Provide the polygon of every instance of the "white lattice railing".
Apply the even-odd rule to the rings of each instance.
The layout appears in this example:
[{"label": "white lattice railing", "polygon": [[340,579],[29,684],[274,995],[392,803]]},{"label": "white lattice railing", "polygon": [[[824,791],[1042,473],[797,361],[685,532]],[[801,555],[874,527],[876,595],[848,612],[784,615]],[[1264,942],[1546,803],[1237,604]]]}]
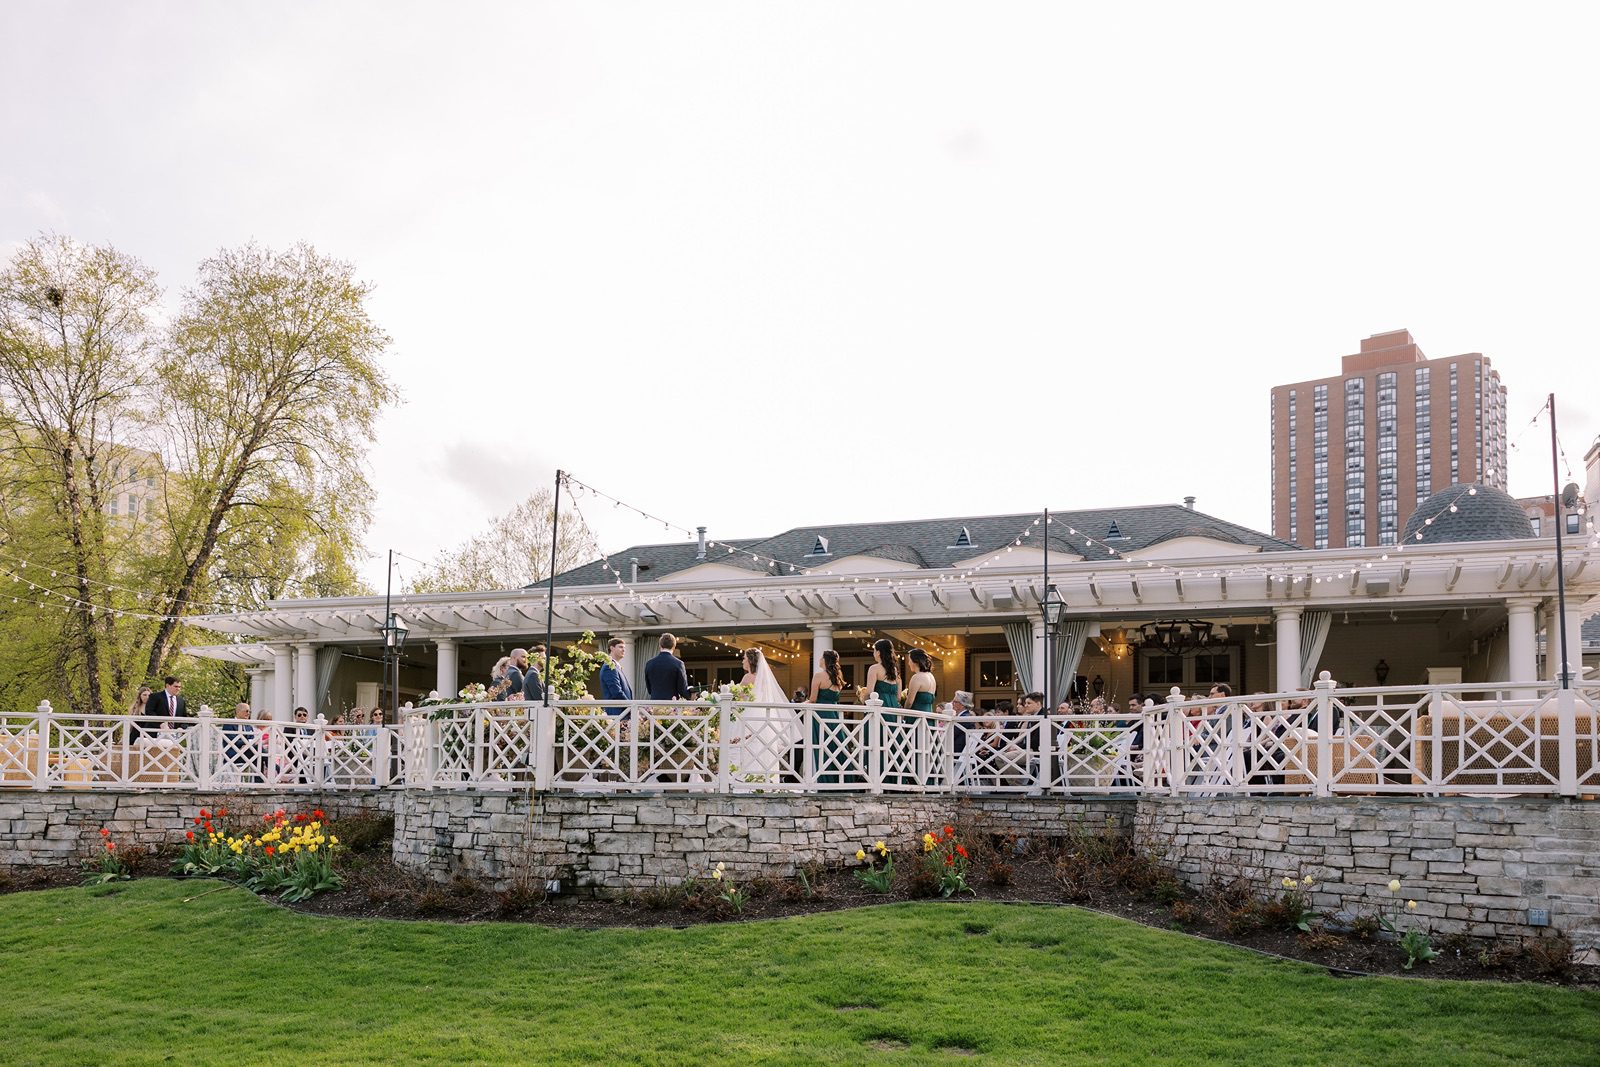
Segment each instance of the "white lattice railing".
[{"label": "white lattice railing", "polygon": [[548,706],[513,702],[410,709],[403,727],[235,722],[203,714],[179,728],[121,716],[58,714],[48,707],[0,721],[0,788],[372,789],[392,786],[486,790],[776,792],[899,792],[1134,795],[1339,794],[1600,795],[1600,686],[1561,691],[1543,683],[1340,689],[1325,677],[1312,690],[1189,701],[1177,694],[1136,714],[1023,716],[980,712],[961,716],[868,706],[736,703],[725,693],[718,702],[564,701]]},{"label": "white lattice railing", "polygon": [[387,787],[401,780],[402,765],[398,726],[330,724],[320,718],[312,723],[218,719],[204,706],[196,718],[158,719],[129,716],[56,713],[46,701],[31,713],[0,718],[0,788],[57,789],[157,789],[244,790],[253,788],[364,789]]}]

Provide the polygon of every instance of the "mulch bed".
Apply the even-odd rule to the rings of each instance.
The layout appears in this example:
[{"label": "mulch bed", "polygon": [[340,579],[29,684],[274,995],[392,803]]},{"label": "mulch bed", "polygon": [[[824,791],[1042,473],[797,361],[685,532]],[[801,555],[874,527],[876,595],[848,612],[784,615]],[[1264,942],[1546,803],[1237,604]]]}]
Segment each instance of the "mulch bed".
[{"label": "mulch bed", "polygon": [[[709,879],[699,880],[699,894],[671,887],[612,900],[497,892],[462,877],[441,885],[395,865],[384,855],[356,856],[345,872],[345,887],[292,906],[302,912],[339,917],[466,922],[509,921],[570,928],[685,928],[698,924],[764,920],[917,900],[936,907],[943,902],[898,874],[890,893],[871,892],[847,868],[812,871],[803,885],[799,878],[750,882],[748,902],[740,914],[718,899]],[[971,881],[977,896],[962,895],[955,899],[1073,906],[1325,968],[1338,975],[1388,975],[1470,980],[1528,981],[1600,987],[1600,968],[1562,963],[1571,946],[1551,939],[1544,953],[1532,942],[1518,945],[1460,936],[1435,938],[1436,959],[1405,971],[1404,955],[1392,941],[1319,932],[1313,935],[1266,927],[1231,931],[1207,917],[1204,898],[1186,890],[1166,904],[1125,891],[1068,899],[1057,874],[1054,856],[1015,857],[1005,884],[996,884],[977,866]],[[1183,923],[1174,918],[1175,909],[1186,917]]]},{"label": "mulch bed", "polygon": [[[1071,843],[1056,842],[1035,851],[1014,848],[1014,842],[997,835],[975,851],[970,883],[975,892],[955,899],[1073,906],[1325,968],[1336,975],[1387,975],[1469,980],[1528,981],[1600,987],[1600,967],[1571,965],[1569,943],[1558,935],[1516,943],[1452,936],[1434,938],[1437,957],[1406,972],[1403,953],[1391,940],[1328,932],[1318,927],[1309,935],[1273,924],[1271,913],[1220,894],[1207,895],[1179,886],[1168,872],[1144,858],[1126,854],[1084,860]],[[915,900],[937,907],[942,902],[926,881],[918,883],[915,859],[903,860],[889,893],[877,893],[864,886],[849,869],[811,869],[805,878],[762,880],[747,884],[749,899],[740,913],[719,899],[711,879],[701,879],[691,888],[669,886],[613,900],[492,889],[462,877],[441,885],[394,864],[387,855],[387,842],[373,840],[361,851],[348,853],[342,865],[344,887],[286,907],[304,913],[347,918],[465,922],[508,921],[569,928],[683,928],[700,924],[773,919]],[[0,869],[0,894],[77,885],[81,872],[68,868]],[[164,856],[148,856],[135,873],[147,875],[165,871]],[[963,833],[963,841],[976,842],[982,835]]]}]

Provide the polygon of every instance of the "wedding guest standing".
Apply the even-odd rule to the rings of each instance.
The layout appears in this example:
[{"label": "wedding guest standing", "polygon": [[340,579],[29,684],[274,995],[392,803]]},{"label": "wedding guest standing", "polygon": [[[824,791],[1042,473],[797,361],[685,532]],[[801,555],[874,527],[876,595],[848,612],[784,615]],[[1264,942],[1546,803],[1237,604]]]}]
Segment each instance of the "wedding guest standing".
[{"label": "wedding guest standing", "polygon": [[[612,638],[607,645],[608,662],[600,668],[599,676],[602,692],[602,698],[626,701],[634,699],[631,684],[621,666],[626,653],[627,643],[619,638]],[[604,709],[608,715],[618,716],[626,720],[629,710],[625,707],[617,706]]]},{"label": "wedding guest standing", "polygon": [[922,649],[914,648],[907,653],[907,657],[910,674],[903,695],[903,702],[908,709],[917,711],[933,712],[935,704],[936,681],[933,674],[931,657]]},{"label": "wedding guest standing", "polygon": [[659,653],[644,665],[644,678],[648,695],[653,700],[692,699],[685,664],[675,653],[676,639],[672,633],[666,633],[659,638]]},{"label": "wedding guest standing", "polygon": [[519,701],[524,699],[528,658],[527,649],[517,648],[511,651],[506,672],[507,691],[501,699],[505,701]]},{"label": "wedding guest standing", "polygon": [[868,670],[864,682],[864,688],[882,701],[885,709],[896,709],[900,708],[899,695],[899,675],[893,653],[893,643],[887,639],[880,639],[873,643],[874,661]]},{"label": "wedding guest standing", "polygon": [[882,700],[883,709],[880,713],[884,729],[882,733],[884,750],[879,752],[876,757],[881,781],[887,784],[902,784],[902,775],[897,772],[888,772],[884,753],[894,745],[889,734],[901,723],[901,716],[893,714],[889,709],[899,709],[900,680],[891,640],[879,639],[872,645],[875,661],[868,669],[864,683],[864,690]]},{"label": "wedding guest standing", "polygon": [[543,644],[536,644],[530,649],[524,674],[523,687],[523,700],[528,701],[544,701],[545,691],[542,673],[544,668],[546,649]]},{"label": "wedding guest standing", "polygon": [[129,708],[127,713],[135,718],[130,727],[130,740],[137,740],[141,734],[141,723],[136,718],[145,714],[147,704],[152,692],[151,686],[141,686],[138,690],[135,698]]},{"label": "wedding guest standing", "polygon": [[837,708],[843,685],[838,653],[832,649],[822,651],[820,666],[812,677],[808,703],[834,706],[815,709],[812,725],[812,750],[818,784],[838,784],[841,780],[836,770],[844,761],[845,747],[837,726],[830,725],[840,721],[840,713]]}]

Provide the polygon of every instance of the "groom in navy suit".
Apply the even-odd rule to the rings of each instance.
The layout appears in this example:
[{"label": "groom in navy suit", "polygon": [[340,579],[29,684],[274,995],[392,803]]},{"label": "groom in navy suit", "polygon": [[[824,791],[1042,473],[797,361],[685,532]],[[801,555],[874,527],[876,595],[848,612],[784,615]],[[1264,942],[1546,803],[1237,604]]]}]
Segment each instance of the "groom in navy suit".
[{"label": "groom in navy suit", "polygon": [[673,653],[676,643],[674,635],[668,633],[662,635],[659,642],[660,652],[645,664],[644,677],[649,698],[653,700],[692,699],[689,687],[685,664]]},{"label": "groom in navy suit", "polygon": [[[608,663],[601,668],[599,677],[602,691],[602,698],[627,701],[633,699],[633,692],[631,686],[621,665],[626,653],[626,642],[619,638],[612,638],[607,645]],[[608,707],[604,709],[608,715],[619,716],[626,720],[629,710],[624,707]]]}]

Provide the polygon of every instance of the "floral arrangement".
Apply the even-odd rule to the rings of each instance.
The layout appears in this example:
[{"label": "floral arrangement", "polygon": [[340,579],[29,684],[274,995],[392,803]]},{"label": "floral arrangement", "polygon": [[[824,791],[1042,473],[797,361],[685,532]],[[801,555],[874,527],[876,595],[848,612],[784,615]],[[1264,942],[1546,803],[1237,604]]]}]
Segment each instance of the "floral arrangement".
[{"label": "floral arrangement", "polygon": [[854,872],[855,878],[872,891],[880,894],[889,892],[893,876],[894,866],[892,856],[884,843],[881,839],[873,845],[871,854],[864,848],[858,848],[854,856],[858,862],[865,862],[867,866]]},{"label": "floral arrangement", "polygon": [[602,667],[612,662],[609,656],[602,651],[590,651],[588,647],[595,644],[595,636],[592,631],[585,631],[574,645],[569,646],[565,653],[558,655],[552,652],[549,662],[550,677],[547,682],[552,697],[559,699],[582,700],[588,697],[588,682]]},{"label": "floral arrangement", "polygon": [[103,827],[99,831],[102,843],[102,848],[96,859],[85,860],[83,864],[84,870],[83,883],[87,885],[103,884],[114,881],[127,880],[130,876],[127,866],[121,857],[117,855],[116,844],[111,838],[110,830]]},{"label": "floral arrangement", "polygon": [[470,703],[479,703],[486,702],[491,698],[488,690],[482,683],[470,683],[462,688],[458,694],[460,701]]},{"label": "floral arrangement", "polygon": [[966,883],[966,876],[970,866],[970,858],[964,846],[958,841],[953,826],[945,825],[939,830],[925,833],[923,837],[923,864],[926,871],[937,881],[940,895],[946,898],[963,891],[977,895]]},{"label": "floral arrangement", "polygon": [[203,808],[193,822],[202,832],[186,831],[186,844],[174,866],[175,872],[201,876],[220,875],[235,878],[258,893],[276,892],[284,902],[298,902],[325,890],[341,888],[342,880],[334,868],[334,858],[339,849],[339,839],[325,828],[325,814],[321,809],[291,815],[282,809],[264,816],[260,833],[232,829],[225,822],[219,830],[216,823],[227,816],[224,808],[214,814]]},{"label": "floral arrangement", "polygon": [[[749,702],[754,700],[754,684],[734,683],[729,688],[731,694],[730,699],[735,702]],[[701,691],[696,699],[714,704],[719,702],[720,690],[707,688]]]}]

